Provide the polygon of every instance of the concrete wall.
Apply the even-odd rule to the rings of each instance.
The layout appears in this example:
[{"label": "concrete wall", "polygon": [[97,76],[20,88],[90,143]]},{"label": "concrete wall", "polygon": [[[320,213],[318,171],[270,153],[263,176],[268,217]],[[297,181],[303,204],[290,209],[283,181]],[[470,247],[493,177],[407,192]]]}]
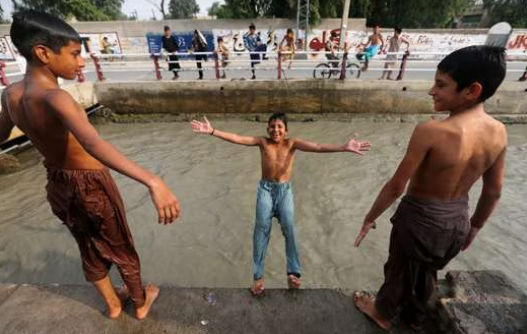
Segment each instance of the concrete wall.
[{"label": "concrete wall", "polygon": [[[189,19],[187,20],[138,21],[115,21],[93,22],[78,22],[70,24],[78,31],[84,33],[101,32],[117,32],[120,37],[143,37],[149,32],[162,32],[164,25],[169,25],[173,31],[191,31],[195,29],[206,30],[218,29],[247,30],[250,23],[255,23],[257,29],[270,29],[268,28],[281,29],[294,28],[297,21],[288,19],[259,19],[253,20],[241,19],[195,20]],[[323,19],[320,25],[311,27],[314,29],[321,29],[325,30],[340,27],[340,19]],[[366,30],[366,19],[348,19],[348,30]],[[9,35],[10,24],[0,25],[0,36]]]},{"label": "concrete wall", "polygon": [[[429,114],[433,112],[433,104],[427,93],[432,83],[419,81],[409,82],[349,81],[342,82],[335,80],[283,80],[277,81],[207,82],[171,82],[99,83],[95,84],[95,93],[100,103],[107,106],[119,114],[151,115],[158,114],[176,115],[181,114],[206,114],[218,113],[225,114],[234,113],[249,114],[268,113],[274,111],[281,111],[289,113],[318,114],[339,114],[400,115]],[[502,85],[499,90],[486,104],[486,110],[490,113],[504,117],[511,114],[518,115],[527,114],[527,93],[523,83],[506,82]]]}]

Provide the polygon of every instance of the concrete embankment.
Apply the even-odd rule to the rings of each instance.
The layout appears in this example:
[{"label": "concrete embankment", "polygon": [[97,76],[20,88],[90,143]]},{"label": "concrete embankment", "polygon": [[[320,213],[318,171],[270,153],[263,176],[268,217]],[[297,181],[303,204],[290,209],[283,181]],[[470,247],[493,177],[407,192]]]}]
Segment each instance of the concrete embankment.
[{"label": "concrete embankment", "polygon": [[[431,98],[427,94],[431,86],[431,82],[411,81],[399,82],[319,80],[283,80],[281,81],[237,81],[221,82],[217,81],[197,82],[165,82],[99,83],[95,84],[95,95],[100,103],[108,107],[118,115],[115,120],[127,121],[178,120],[184,115],[208,114],[229,115],[240,114],[244,115],[265,114],[276,111],[298,114],[344,120],[359,116],[374,120],[380,119],[393,120],[405,119],[413,115],[433,114],[433,106]],[[505,82],[491,99],[487,101],[485,107],[487,111],[507,123],[519,122],[523,123],[527,121],[527,87],[525,83]]]},{"label": "concrete embankment", "polygon": [[[138,321],[133,318],[133,310],[130,304],[117,320],[110,320],[103,315],[104,305],[90,285],[16,285],[2,284],[0,288],[0,332],[4,334],[43,333],[59,334],[64,333],[177,333],[181,334],[208,333],[307,333],[344,333],[363,334],[384,333],[354,307],[351,290],[309,289],[294,291],[276,289],[268,290],[262,298],[253,298],[247,289],[191,288],[162,287],[160,295],[147,320]],[[466,334],[516,334],[527,333],[527,297],[507,278],[499,272],[449,272],[446,280],[440,281],[440,290],[445,295],[440,295],[434,313],[435,317],[426,323],[423,332],[428,334],[443,333]],[[392,333],[416,333],[402,324],[394,326]]]}]

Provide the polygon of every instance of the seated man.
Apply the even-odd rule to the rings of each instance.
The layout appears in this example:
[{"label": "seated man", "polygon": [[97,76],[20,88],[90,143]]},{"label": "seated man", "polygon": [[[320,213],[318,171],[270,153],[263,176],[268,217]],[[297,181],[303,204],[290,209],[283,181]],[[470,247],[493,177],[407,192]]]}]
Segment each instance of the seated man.
[{"label": "seated man", "polygon": [[334,53],[339,51],[339,46],[337,40],[337,36],[336,32],[332,31],[328,41],[326,42],[325,47],[326,54],[325,55],[332,67],[338,67],[339,62],[339,58],[337,54]]}]

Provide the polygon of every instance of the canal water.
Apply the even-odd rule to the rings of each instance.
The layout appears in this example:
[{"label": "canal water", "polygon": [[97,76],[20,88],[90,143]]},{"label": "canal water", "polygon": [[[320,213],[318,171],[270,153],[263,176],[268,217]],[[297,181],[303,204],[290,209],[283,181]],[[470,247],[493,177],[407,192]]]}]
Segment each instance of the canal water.
[{"label": "canal water", "polygon": [[[158,225],[155,212],[145,187],[121,175],[114,173],[126,205],[129,222],[142,263],[143,280],[185,287],[248,287],[252,279],[252,238],[257,184],[260,178],[260,156],[257,148],[234,145],[209,136],[193,134],[189,123],[152,123],[148,124],[109,124],[97,126],[100,133],[129,157],[163,177],[179,198],[182,206],[182,217],[171,226]],[[372,151],[361,157],[348,153],[321,154],[297,152],[292,179],[295,194],[296,220],[300,256],[304,269],[303,278],[304,288],[318,288],[377,289],[382,282],[383,265],[387,257],[390,228],[389,219],[395,208],[394,204],[378,221],[378,228],[370,233],[360,248],[354,248],[353,243],[363,218],[382,186],[394,172],[404,152],[414,124],[392,122],[321,122],[290,122],[290,136],[323,143],[344,143],[354,133],[373,144]],[[21,172],[0,177],[0,283],[85,283],[76,244],[65,227],[53,216],[45,199],[45,172],[39,155],[33,148],[18,155],[24,167]],[[446,269],[477,270],[502,270],[527,292],[527,226],[526,222],[527,174],[527,125],[509,125],[509,145],[506,164],[506,180],[500,205],[469,250],[461,253]],[[268,287],[286,287],[284,244],[279,225],[274,223],[266,264],[266,278]],[[215,128],[247,135],[265,135],[265,123],[237,121],[223,121],[213,123]],[[473,211],[481,186],[479,181],[471,192],[471,207]],[[119,277],[114,269],[111,277]]]}]

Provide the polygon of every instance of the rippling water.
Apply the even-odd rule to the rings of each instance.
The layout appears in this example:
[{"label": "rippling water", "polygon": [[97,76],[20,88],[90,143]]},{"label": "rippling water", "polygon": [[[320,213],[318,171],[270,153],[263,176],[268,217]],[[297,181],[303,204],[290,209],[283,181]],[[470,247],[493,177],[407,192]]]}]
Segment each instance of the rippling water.
[{"label": "rippling water", "polygon": [[[144,280],[189,287],[247,287],[252,279],[252,236],[257,184],[261,176],[258,148],[233,145],[211,137],[192,134],[188,123],[155,123],[151,124],[111,124],[99,126],[101,134],[131,158],[162,176],[180,199],[184,216],[176,223],[168,226],[157,225],[156,215],[145,187],[114,172],[126,205],[129,222],[141,259]],[[414,124],[398,123],[349,122],[290,123],[290,135],[318,142],[344,143],[354,132],[373,142],[373,150],[361,158],[348,153],[318,154],[298,152],[292,178],[295,194],[296,220],[300,254],[304,269],[304,287],[378,288],[382,281],[382,270],[387,254],[390,226],[388,219],[394,211],[394,205],[378,221],[380,226],[370,234],[359,249],[353,248],[353,242],[366,212],[383,184],[393,173],[403,154]],[[77,246],[65,227],[53,216],[45,199],[45,175],[40,156],[33,148],[19,155],[25,168],[21,172],[0,177],[0,282],[27,283],[84,283]],[[447,269],[502,270],[527,291],[527,252],[526,231],[527,125],[509,126],[509,145],[506,168],[506,181],[500,205],[471,248],[452,261]],[[266,278],[270,287],[285,287],[284,241],[278,225],[274,223],[266,266]],[[266,124],[240,121],[227,122],[214,122],[216,128],[248,135],[264,134]],[[479,182],[470,194],[473,209],[481,186]]]}]

